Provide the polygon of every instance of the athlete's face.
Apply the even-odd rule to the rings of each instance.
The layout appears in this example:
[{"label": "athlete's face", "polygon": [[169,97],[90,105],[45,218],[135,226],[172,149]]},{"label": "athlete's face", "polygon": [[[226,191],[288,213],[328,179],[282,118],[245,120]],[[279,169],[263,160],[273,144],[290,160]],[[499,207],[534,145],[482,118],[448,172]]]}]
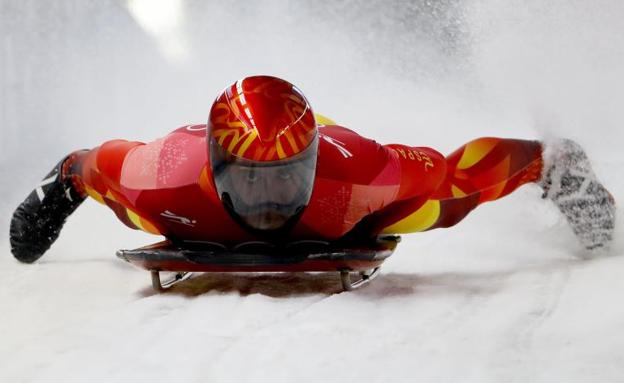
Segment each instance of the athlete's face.
[{"label": "athlete's face", "polygon": [[291,203],[296,196],[301,185],[301,179],[294,173],[292,168],[286,169],[279,167],[258,168],[241,166],[233,168],[230,173],[233,185],[238,192],[240,197],[243,202],[249,205],[267,203],[282,203],[287,204]]},{"label": "athlete's face", "polygon": [[287,160],[268,162],[253,161],[228,155],[217,145],[215,140],[211,140],[211,164],[214,174],[215,185],[220,197],[231,214],[252,228],[270,231],[288,227],[298,217],[310,200],[314,184],[316,167],[318,142],[317,140],[308,148],[298,155]]},{"label": "athlete's face", "polygon": [[298,172],[300,166],[295,165],[287,167],[281,166],[257,167],[236,166],[231,168],[229,174],[233,188],[236,192],[237,202],[242,202],[247,208],[248,212],[243,218],[248,224],[259,229],[270,230],[281,227],[291,216],[294,204],[300,203],[302,188],[306,188],[301,175],[306,173]]}]

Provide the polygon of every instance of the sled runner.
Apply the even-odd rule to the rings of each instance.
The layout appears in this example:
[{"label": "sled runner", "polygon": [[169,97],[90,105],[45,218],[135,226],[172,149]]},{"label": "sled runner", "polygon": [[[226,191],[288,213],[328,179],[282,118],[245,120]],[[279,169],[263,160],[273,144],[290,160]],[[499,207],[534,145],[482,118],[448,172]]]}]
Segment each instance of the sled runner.
[{"label": "sled runner", "polygon": [[[320,241],[298,241],[279,246],[266,242],[246,242],[230,247],[215,242],[194,242],[174,243],[168,240],[133,250],[119,250],[116,256],[130,263],[151,272],[152,286],[156,291],[163,291],[180,282],[189,278],[193,272],[336,272],[340,274],[343,290],[348,291],[364,286],[378,276],[381,265],[394,251],[400,240],[400,236],[384,236],[367,242],[355,243],[332,243]],[[166,281],[161,281],[161,272],[174,272],[176,276]],[[351,278],[357,275],[356,280]]]}]

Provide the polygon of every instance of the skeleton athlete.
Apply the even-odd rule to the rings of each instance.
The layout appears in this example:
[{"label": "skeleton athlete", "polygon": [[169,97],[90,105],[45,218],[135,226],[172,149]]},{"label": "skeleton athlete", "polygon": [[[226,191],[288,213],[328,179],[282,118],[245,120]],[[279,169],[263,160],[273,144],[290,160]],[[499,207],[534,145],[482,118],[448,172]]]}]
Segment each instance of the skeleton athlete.
[{"label": "skeleton athlete", "polygon": [[335,241],[347,238],[371,238],[388,233],[396,234],[418,232],[455,225],[480,204],[502,198],[528,182],[539,185],[565,216],[584,247],[591,250],[606,247],[612,239],[615,221],[615,204],[612,196],[597,179],[582,148],[570,140],[561,140],[549,146],[537,141],[497,138],[480,138],[466,144],[446,157],[431,148],[394,144],[380,144],[315,113],[300,90],[284,80],[266,75],[243,78],[225,89],[213,103],[207,125],[190,125],[179,128],[165,137],[149,143],[113,140],[91,150],[77,151],[64,158],[14,212],[10,230],[11,250],[18,260],[29,263],[39,259],[57,238],[65,220],[88,195],[109,207],[126,226],[166,237],[176,243],[204,241],[231,244],[257,240],[270,241],[314,240]]}]

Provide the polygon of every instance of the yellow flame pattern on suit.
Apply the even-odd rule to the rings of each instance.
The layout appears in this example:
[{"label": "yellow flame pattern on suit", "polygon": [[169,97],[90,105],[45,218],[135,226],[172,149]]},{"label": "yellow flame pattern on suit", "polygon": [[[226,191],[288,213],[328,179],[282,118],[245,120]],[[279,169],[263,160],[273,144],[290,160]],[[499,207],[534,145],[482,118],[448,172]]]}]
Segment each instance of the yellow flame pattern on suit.
[{"label": "yellow flame pattern on suit", "polygon": [[136,213],[129,209],[125,209],[129,219],[141,230],[148,233],[155,234],[161,234],[150,222],[141,217]]},{"label": "yellow flame pattern on suit", "polygon": [[[407,205],[409,210],[415,208],[415,212],[406,211],[407,216],[383,229],[382,233],[406,233],[423,231],[443,227],[449,227],[458,223],[471,211],[483,203],[496,200],[512,192],[522,185],[540,179],[543,165],[542,154],[542,144],[537,141],[485,137],[471,141],[446,157],[447,164],[449,164],[445,178],[438,188],[426,203],[420,207]],[[428,198],[424,195],[419,198]]]},{"label": "yellow flame pattern on suit", "polygon": [[85,190],[88,195],[99,203],[105,205],[105,202],[102,196],[96,191],[92,188],[85,184],[85,186],[84,184]]},{"label": "yellow flame pattern on suit", "polygon": [[457,169],[461,170],[469,168],[477,163],[490,153],[496,146],[500,140],[495,138],[483,138],[485,139],[476,140],[471,142],[467,144],[462,156],[457,166]]},{"label": "yellow flame pattern on suit", "polygon": [[337,125],[337,123],[333,120],[326,116],[316,113],[314,114],[317,125]]},{"label": "yellow flame pattern on suit", "polygon": [[453,197],[458,198],[464,197],[468,195],[460,189],[460,188],[455,185],[452,185],[451,188],[453,196]]},{"label": "yellow flame pattern on suit", "polygon": [[[137,213],[127,208],[126,207],[125,211],[128,218],[137,228],[145,232],[153,234],[160,235],[160,231],[150,222],[144,218],[140,217]],[[101,204],[106,205],[106,199],[117,203],[117,200],[111,191],[107,190],[106,194],[107,195],[103,196],[94,189],[88,185],[84,184],[85,191],[89,196]]]},{"label": "yellow flame pattern on suit", "polygon": [[441,209],[440,206],[440,201],[434,200],[428,200],[426,203],[413,213],[399,221],[381,230],[383,234],[400,234],[424,231],[433,226],[439,218]]}]

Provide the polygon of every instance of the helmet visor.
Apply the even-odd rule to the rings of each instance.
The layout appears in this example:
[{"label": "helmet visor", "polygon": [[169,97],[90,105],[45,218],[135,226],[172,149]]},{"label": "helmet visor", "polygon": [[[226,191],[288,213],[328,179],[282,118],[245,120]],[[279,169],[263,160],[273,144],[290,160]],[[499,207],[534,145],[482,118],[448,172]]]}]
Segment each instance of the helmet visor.
[{"label": "helmet visor", "polygon": [[225,150],[212,139],[210,147],[211,163],[216,188],[220,198],[231,214],[248,226],[256,230],[269,231],[281,229],[297,218],[309,202],[312,192],[315,176],[318,142],[317,137],[304,151],[289,159],[267,162],[252,161],[228,154]]}]

